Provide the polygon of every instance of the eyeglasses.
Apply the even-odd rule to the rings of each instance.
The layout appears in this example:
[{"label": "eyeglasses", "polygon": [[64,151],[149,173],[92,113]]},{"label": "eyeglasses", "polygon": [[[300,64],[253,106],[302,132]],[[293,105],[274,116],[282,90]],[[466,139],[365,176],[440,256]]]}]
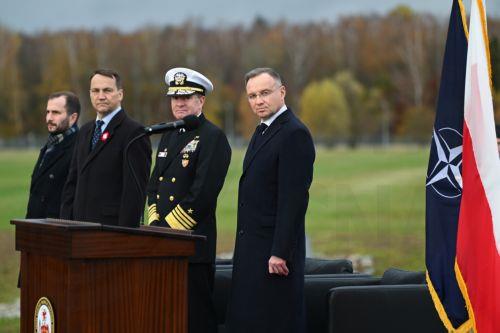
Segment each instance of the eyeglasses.
[{"label": "eyeglasses", "polygon": [[278,86],[272,90],[267,89],[262,91],[258,93],[254,93],[247,96],[247,97],[249,101],[254,101],[258,99],[256,98],[260,98],[264,99],[268,97],[283,86],[280,86],[282,85]]}]

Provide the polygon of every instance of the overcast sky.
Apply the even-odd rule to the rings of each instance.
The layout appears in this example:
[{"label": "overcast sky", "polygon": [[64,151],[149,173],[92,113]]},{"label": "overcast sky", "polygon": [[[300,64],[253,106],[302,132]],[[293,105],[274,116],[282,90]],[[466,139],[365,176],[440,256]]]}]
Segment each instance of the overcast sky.
[{"label": "overcast sky", "polygon": [[[257,15],[271,21],[284,19],[290,22],[303,22],[327,20],[332,21],[342,15],[366,13],[384,13],[400,4],[407,4],[415,10],[429,12],[444,18],[448,18],[452,0],[294,0],[251,0],[247,1],[229,0],[207,0],[203,1],[193,0],[122,0],[2,0],[0,11],[0,24],[15,30],[29,33],[45,30],[53,31],[70,28],[100,29],[106,27],[114,27],[126,32],[148,25],[176,25],[189,19],[196,20],[198,24],[207,26],[243,24],[249,24]],[[500,5],[498,0],[490,0],[486,2],[488,15],[500,16]],[[470,9],[470,0],[464,0],[468,12]]]}]

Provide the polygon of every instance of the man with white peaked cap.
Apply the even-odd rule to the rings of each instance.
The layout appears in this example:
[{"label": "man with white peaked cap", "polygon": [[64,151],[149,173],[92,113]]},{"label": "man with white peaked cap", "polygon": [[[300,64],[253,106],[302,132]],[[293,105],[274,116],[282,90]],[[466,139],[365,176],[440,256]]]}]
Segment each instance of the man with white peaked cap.
[{"label": "man with white peaked cap", "polygon": [[189,333],[200,332],[217,332],[217,327],[215,311],[212,299],[216,243],[216,221],[215,214],[218,195],[224,183],[231,156],[231,149],[223,131],[206,119],[202,112],[206,94],[214,90],[211,81],[202,74],[191,69],[178,67],[168,71],[164,77],[168,88],[167,96],[171,97],[171,107],[174,118],[178,120],[190,115],[199,116],[200,123],[199,128],[167,132],[162,137],[157,150],[156,163],[152,173],[148,187],[148,224],[184,230],[192,230],[193,234],[206,236],[206,242],[197,242],[195,255],[190,257],[188,276],[188,329]]}]

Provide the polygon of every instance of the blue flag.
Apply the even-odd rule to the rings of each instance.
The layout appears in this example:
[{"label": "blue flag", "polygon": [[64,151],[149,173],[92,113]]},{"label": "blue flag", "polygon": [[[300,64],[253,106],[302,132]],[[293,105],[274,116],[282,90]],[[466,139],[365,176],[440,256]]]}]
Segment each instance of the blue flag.
[{"label": "blue flag", "polygon": [[462,328],[468,325],[468,315],[463,297],[458,285],[455,274],[456,243],[462,188],[461,168],[462,164],[462,137],[464,117],[464,99],[467,50],[467,29],[462,11],[463,6],[461,0],[454,0],[451,13],[444,57],[441,80],[427,174],[426,187],[426,261],[428,285],[436,308],[443,323],[449,331]]}]

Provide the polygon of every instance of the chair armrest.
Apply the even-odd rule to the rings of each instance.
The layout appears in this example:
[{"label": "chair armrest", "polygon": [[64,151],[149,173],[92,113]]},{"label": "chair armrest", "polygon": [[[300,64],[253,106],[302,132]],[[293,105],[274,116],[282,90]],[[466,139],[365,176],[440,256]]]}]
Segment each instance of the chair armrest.
[{"label": "chair armrest", "polygon": [[216,271],[227,270],[232,271],[233,267],[233,265],[216,265],[215,268]]},{"label": "chair armrest", "polygon": [[[343,278],[373,278],[373,275],[369,274],[359,273],[340,273],[338,274],[323,274],[305,275],[305,279],[313,279],[311,280],[318,279],[322,279]],[[381,279],[379,278],[375,278],[379,280]]]},{"label": "chair armrest", "polygon": [[310,258],[306,258],[305,261],[304,271],[306,275],[321,274],[331,274],[348,273],[352,273],[353,269],[352,262],[346,259],[330,259]]},{"label": "chair armrest", "polygon": [[446,332],[446,331],[437,314],[426,285],[421,284],[417,285],[391,285],[338,287],[331,289],[329,297],[329,332],[336,333],[379,332],[389,333],[396,332],[416,333],[427,332]]},{"label": "chair armrest", "polygon": [[233,264],[233,260],[232,258],[230,259],[226,259],[216,258],[215,263],[217,265],[231,265]]}]

